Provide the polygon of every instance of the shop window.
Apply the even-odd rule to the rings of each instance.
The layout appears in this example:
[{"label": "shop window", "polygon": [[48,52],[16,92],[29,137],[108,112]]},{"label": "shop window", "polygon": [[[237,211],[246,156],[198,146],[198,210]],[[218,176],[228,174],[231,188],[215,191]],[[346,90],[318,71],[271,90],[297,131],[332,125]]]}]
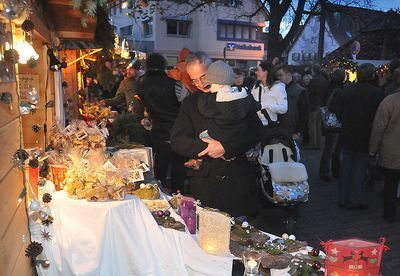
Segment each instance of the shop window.
[{"label": "shop window", "polygon": [[123,36],[128,36],[132,35],[132,25],[128,25],[130,26],[127,26],[120,28],[120,35]]},{"label": "shop window", "polygon": [[148,20],[143,22],[143,34],[145,37],[150,36],[153,34],[153,23],[152,19],[150,19]]},{"label": "shop window", "polygon": [[177,20],[167,20],[167,34],[170,35],[184,36],[188,36],[190,35],[190,31],[191,21]]}]

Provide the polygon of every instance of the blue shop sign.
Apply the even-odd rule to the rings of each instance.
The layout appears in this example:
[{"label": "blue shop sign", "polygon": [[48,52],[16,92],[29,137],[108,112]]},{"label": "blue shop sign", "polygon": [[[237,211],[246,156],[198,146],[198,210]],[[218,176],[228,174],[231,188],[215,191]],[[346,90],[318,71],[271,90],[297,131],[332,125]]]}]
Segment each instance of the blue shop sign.
[{"label": "blue shop sign", "polygon": [[234,49],[243,50],[256,50],[260,51],[262,50],[262,46],[258,45],[245,44],[231,43],[227,43],[226,46],[227,50],[232,51],[236,50]]}]

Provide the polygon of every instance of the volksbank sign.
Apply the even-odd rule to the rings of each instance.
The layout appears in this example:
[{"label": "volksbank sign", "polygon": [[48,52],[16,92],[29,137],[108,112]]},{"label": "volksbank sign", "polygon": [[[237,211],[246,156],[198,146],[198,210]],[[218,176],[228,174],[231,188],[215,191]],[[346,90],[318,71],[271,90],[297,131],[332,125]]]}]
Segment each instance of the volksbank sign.
[{"label": "volksbank sign", "polygon": [[232,51],[236,50],[234,49],[243,50],[253,50],[260,51],[262,50],[262,46],[258,45],[245,44],[231,43],[227,43],[226,46],[227,50]]}]

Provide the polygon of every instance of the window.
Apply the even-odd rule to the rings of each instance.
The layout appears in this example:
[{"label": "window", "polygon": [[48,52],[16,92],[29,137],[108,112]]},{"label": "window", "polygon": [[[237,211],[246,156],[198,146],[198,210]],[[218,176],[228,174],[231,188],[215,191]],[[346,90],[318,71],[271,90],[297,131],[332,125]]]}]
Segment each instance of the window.
[{"label": "window", "polygon": [[190,27],[191,23],[190,21],[178,20],[167,20],[167,34],[169,35],[188,36],[190,35]]},{"label": "window", "polygon": [[152,19],[150,19],[146,21],[143,21],[143,34],[146,38],[146,36],[151,36],[153,32],[153,23]]},{"label": "window", "polygon": [[218,6],[223,6],[232,7],[236,8],[242,5],[242,0],[217,0],[216,2]]},{"label": "window", "polygon": [[257,42],[262,41],[262,33],[263,35],[262,27],[250,24],[235,24],[234,22],[230,23],[226,23],[224,22],[218,22],[218,40],[233,40],[244,41],[253,42],[251,41]]},{"label": "window", "polygon": [[120,35],[123,36],[128,36],[132,35],[132,25],[128,25],[130,26],[127,26],[120,28]]}]

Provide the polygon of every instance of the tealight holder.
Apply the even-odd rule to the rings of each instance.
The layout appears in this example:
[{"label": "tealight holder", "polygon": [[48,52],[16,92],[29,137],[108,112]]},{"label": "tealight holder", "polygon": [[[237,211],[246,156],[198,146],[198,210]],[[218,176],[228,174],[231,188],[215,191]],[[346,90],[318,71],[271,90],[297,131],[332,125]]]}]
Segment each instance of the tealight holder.
[{"label": "tealight holder", "polygon": [[261,253],[258,252],[254,250],[245,250],[242,256],[242,260],[245,268],[244,276],[255,276],[259,274],[259,268],[261,260]]},{"label": "tealight holder", "polygon": [[206,252],[210,254],[217,255],[221,255],[227,256],[230,252],[229,247],[230,241],[231,217],[225,213],[220,212],[214,209],[198,208],[199,222],[199,243],[201,248]]}]

